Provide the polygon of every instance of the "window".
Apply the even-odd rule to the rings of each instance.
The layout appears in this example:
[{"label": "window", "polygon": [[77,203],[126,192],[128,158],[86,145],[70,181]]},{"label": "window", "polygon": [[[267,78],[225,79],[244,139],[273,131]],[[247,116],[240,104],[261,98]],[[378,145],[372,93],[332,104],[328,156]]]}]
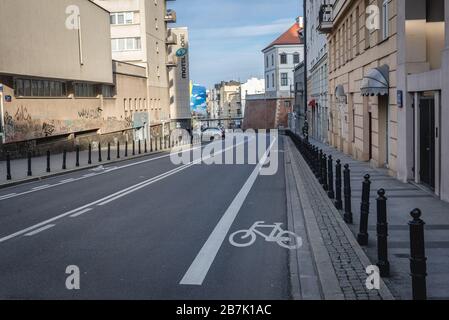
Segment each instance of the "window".
[{"label": "window", "polygon": [[66,83],[59,81],[53,81],[34,79],[15,79],[14,90],[16,96],[23,97],[63,97],[67,95],[66,90]]},{"label": "window", "polygon": [[111,13],[110,18],[110,23],[113,25],[120,25],[133,24],[134,22],[134,12],[118,12],[116,13]]},{"label": "window", "polygon": [[74,83],[74,88],[75,96],[78,97],[96,97],[97,95],[95,85],[86,83]]},{"label": "window", "polygon": [[271,62],[272,66],[274,66],[274,54],[272,54],[271,58],[272,62],[271,60],[272,64]]},{"label": "window", "polygon": [[288,86],[288,73],[281,73],[281,86]]},{"label": "window", "polygon": [[272,87],[275,88],[276,87],[275,80],[275,76],[273,72],[272,77]]},{"label": "window", "polygon": [[297,53],[296,52],[293,56],[294,64],[296,64],[300,63],[300,55]]},{"label": "window", "polygon": [[266,82],[266,87],[269,88],[270,84],[269,79],[269,75],[266,76],[266,80],[267,84]]},{"label": "window", "polygon": [[269,65],[269,58],[270,57],[266,56],[266,67],[270,66]]},{"label": "window", "polygon": [[388,38],[389,36],[389,0],[383,0],[382,7],[382,39],[384,40]]},{"label": "window", "polygon": [[283,64],[287,64],[287,54],[283,53],[284,54],[280,54],[280,63]]},{"label": "window", "polygon": [[114,95],[114,87],[109,85],[102,85],[102,96],[106,98],[112,98]]},{"label": "window", "polygon": [[140,50],[141,48],[141,38],[115,38],[117,39],[112,39],[111,42],[112,51],[116,52],[125,51],[129,51]]}]

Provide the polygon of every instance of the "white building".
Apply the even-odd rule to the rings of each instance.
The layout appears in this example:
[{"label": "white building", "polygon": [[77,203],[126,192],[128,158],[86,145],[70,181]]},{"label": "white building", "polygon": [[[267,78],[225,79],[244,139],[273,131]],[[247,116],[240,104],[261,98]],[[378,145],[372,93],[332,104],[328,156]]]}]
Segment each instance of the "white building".
[{"label": "white building", "polygon": [[265,75],[266,98],[273,99],[292,98],[292,87],[294,84],[294,69],[297,64],[304,60],[304,46],[303,41],[300,41],[299,34],[300,29],[299,22],[295,22],[289,29],[262,51],[264,53]]},{"label": "white building", "polygon": [[260,94],[264,94],[265,92],[265,80],[263,79],[259,79],[254,77],[249,79],[245,82],[246,83],[241,84],[241,93],[242,111],[243,117],[245,113],[246,101],[246,96],[249,95]]},{"label": "white building", "polygon": [[325,34],[317,32],[317,25],[319,22],[319,16],[321,8],[321,3],[317,1],[307,0],[306,4],[307,8],[308,25],[307,32],[307,55],[308,59],[307,63],[308,87],[308,110],[309,134],[314,138],[323,142],[327,142],[328,138],[328,101],[327,97],[328,91],[328,70],[327,47],[327,38]]}]

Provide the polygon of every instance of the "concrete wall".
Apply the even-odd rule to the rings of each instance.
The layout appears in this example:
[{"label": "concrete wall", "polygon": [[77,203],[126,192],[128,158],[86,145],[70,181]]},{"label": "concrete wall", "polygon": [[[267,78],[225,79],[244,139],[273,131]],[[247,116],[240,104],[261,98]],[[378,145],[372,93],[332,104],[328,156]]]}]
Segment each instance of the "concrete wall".
[{"label": "concrete wall", "polygon": [[[109,13],[88,0],[1,0],[0,5],[0,38],[2,43],[0,47],[0,74],[22,75],[61,79],[78,80],[94,82],[112,83],[111,50],[111,43],[107,36],[109,32]],[[70,5],[79,8],[81,23],[81,30],[67,28],[66,21],[70,19],[70,15],[65,12]],[[80,53],[79,30],[81,34],[82,53]]]}]

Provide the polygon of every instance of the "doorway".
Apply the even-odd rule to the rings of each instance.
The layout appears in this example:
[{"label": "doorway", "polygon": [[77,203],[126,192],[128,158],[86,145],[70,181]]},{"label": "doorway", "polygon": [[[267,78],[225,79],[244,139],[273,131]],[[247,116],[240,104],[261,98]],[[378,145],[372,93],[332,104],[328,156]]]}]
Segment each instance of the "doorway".
[{"label": "doorway", "polygon": [[420,148],[419,152],[420,160],[420,181],[435,191],[435,100],[434,96],[421,96],[419,102],[419,116],[420,134],[419,132]]}]

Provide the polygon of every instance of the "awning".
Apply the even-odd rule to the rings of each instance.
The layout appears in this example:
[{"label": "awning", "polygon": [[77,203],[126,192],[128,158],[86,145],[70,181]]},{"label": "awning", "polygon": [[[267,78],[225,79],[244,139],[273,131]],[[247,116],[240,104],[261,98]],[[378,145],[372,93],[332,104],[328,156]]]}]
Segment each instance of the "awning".
[{"label": "awning", "polygon": [[371,69],[363,79],[361,85],[361,92],[363,96],[371,96],[388,95],[389,91],[389,65],[383,65],[377,68]]},{"label": "awning", "polygon": [[314,99],[310,101],[308,105],[311,107],[315,107],[316,105],[316,100]]}]

